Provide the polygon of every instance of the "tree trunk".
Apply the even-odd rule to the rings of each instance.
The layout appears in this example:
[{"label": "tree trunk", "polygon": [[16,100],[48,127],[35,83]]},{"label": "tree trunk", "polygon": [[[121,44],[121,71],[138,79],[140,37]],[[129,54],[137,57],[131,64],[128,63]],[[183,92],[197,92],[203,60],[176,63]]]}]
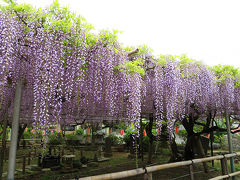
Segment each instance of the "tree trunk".
[{"label": "tree trunk", "polygon": [[20,141],[23,136],[24,131],[27,126],[27,124],[22,125],[24,126],[20,125],[19,124],[18,137],[17,149],[19,149]]},{"label": "tree trunk", "polygon": [[131,135],[130,133],[129,144],[130,155],[134,155],[134,141],[132,133]]},{"label": "tree trunk", "polygon": [[184,159],[187,160],[193,159],[194,157],[193,145],[194,137],[193,139],[194,135],[193,126],[194,126],[193,119],[194,118],[190,117],[188,119],[186,118],[182,120],[182,123],[184,127],[187,132],[187,141],[185,146],[184,155]]},{"label": "tree trunk", "polygon": [[97,132],[98,128],[98,124],[94,125],[93,123],[92,126],[92,142],[91,142],[94,147],[96,140],[96,136],[95,132]]},{"label": "tree trunk", "polygon": [[172,154],[171,155],[170,162],[175,162],[183,160],[182,159],[182,158],[178,150],[177,145],[175,141],[175,138],[172,138],[172,141],[170,142],[170,146]]},{"label": "tree trunk", "polygon": [[147,134],[149,138],[149,143],[148,158],[148,163],[151,163],[152,162],[153,146],[154,137],[152,133],[153,123],[153,116],[151,113],[149,116],[149,123],[146,128]]},{"label": "tree trunk", "polygon": [[8,114],[6,113],[3,120],[3,132],[2,143],[2,147],[0,151],[0,180],[2,180],[3,166],[3,164],[4,160],[3,162],[5,155],[6,157],[5,151],[6,153],[6,140],[7,124]]},{"label": "tree trunk", "polygon": [[[205,157],[205,153],[203,148],[200,136],[195,136],[194,139],[194,143],[196,148],[197,154],[198,154],[200,158],[204,158]],[[203,165],[205,173],[209,172],[208,171],[208,167],[206,162],[204,162]]]},{"label": "tree trunk", "polygon": [[194,158],[193,143],[194,139],[193,141],[193,136],[189,136],[188,135],[187,140],[184,151],[184,159],[186,160],[190,160]]}]

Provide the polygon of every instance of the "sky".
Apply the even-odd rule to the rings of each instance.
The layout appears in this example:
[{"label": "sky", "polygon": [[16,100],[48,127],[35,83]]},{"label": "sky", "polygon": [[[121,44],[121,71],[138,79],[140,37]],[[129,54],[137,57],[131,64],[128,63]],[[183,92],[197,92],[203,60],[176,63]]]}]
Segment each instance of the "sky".
[{"label": "sky", "polygon": [[[206,64],[211,65],[224,64],[233,65],[240,68],[240,13],[239,9],[240,5],[240,0],[162,0],[59,0],[60,6],[67,6],[72,10],[83,16],[88,22],[94,26],[97,31],[104,29],[117,29],[123,32],[119,37],[119,42],[126,46],[136,46],[145,44],[154,50],[154,55],[157,56],[161,54],[169,54],[176,55],[187,54],[188,57],[201,61]],[[19,3],[29,3],[37,7],[43,7],[51,4],[53,0],[14,0]]]}]

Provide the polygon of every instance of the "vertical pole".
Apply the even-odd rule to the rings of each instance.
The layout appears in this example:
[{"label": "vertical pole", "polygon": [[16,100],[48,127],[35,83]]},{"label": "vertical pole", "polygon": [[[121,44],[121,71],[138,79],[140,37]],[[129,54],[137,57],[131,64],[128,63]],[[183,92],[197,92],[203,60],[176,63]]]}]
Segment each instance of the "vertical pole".
[{"label": "vertical pole", "polygon": [[4,163],[4,159],[6,159],[7,154],[6,152],[7,148],[6,143],[7,127],[7,123],[8,113],[6,112],[4,116],[3,123],[3,130],[2,143],[2,147],[0,157],[0,180],[2,180],[3,168]]},{"label": "vertical pole", "polygon": [[142,120],[142,116],[140,119],[140,150],[141,148],[140,152],[141,150],[141,154],[142,166],[143,164],[144,159],[143,150],[143,133]]},{"label": "vertical pole", "polygon": [[194,180],[194,176],[193,165],[191,163],[189,166],[190,179],[193,180]]},{"label": "vertical pole", "polygon": [[30,165],[31,157],[31,151],[29,151],[28,156],[28,165]]},{"label": "vertical pole", "polygon": [[[214,136],[214,132],[212,131],[210,135],[211,147],[211,156],[213,156],[213,144]],[[212,167],[214,167],[214,160],[212,160]],[[213,123],[214,123],[212,119],[212,128],[214,125]]]},{"label": "vertical pole", "polygon": [[34,157],[38,156],[37,155],[37,150],[35,146],[34,148]]},{"label": "vertical pole", "polygon": [[64,156],[64,147],[62,150],[62,156]]},{"label": "vertical pole", "polygon": [[22,169],[22,173],[25,174],[25,169],[26,161],[26,157],[27,156],[23,155],[23,160]]},{"label": "vertical pole", "polygon": [[7,157],[9,153],[9,150],[7,146],[6,147],[4,159],[5,163],[7,161]]},{"label": "vertical pole", "polygon": [[148,180],[152,180],[152,172],[151,172],[149,173],[148,174]]},{"label": "vertical pole", "polygon": [[63,146],[62,153],[62,163],[64,163],[64,148]]},{"label": "vertical pole", "polygon": [[61,149],[59,145],[58,148],[59,156],[61,156]]},{"label": "vertical pole", "polygon": [[[227,175],[228,173],[227,160],[225,156],[223,157],[225,158],[221,159],[221,163],[222,175]],[[225,178],[225,180],[226,180],[226,179]]]},{"label": "vertical pole", "polygon": [[[232,137],[230,127],[229,114],[226,113],[226,117],[225,115],[226,119],[227,133],[228,141],[229,149],[229,153],[232,154],[233,152]],[[231,171],[232,173],[235,172],[234,162],[234,158],[232,156],[230,159]],[[233,175],[232,179],[234,180],[235,178]]]},{"label": "vertical pole", "polygon": [[21,98],[22,84],[22,80],[20,79],[17,83],[15,94],[14,102],[13,115],[12,127],[11,136],[11,142],[9,154],[8,169],[8,180],[14,180],[14,176],[16,159],[16,155],[18,136],[19,122],[20,110]]},{"label": "vertical pole", "polygon": [[42,166],[41,165],[41,155],[39,153],[38,158],[38,167]]}]

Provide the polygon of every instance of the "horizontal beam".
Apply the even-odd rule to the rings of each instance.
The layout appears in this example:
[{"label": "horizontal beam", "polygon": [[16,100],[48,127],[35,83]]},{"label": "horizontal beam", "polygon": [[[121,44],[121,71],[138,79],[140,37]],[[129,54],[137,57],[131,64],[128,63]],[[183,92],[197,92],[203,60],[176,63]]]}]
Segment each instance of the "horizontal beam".
[{"label": "horizontal beam", "polygon": [[[210,157],[198,159],[196,159],[185,161],[178,162],[165,164],[148,167],[146,167],[147,172],[149,173],[158,171],[171,168],[175,168],[183,166],[205,162],[211,161],[214,160],[219,160],[224,158],[224,157],[228,158],[240,155],[240,153],[233,153],[231,154],[221,155]],[[94,176],[79,178],[79,180],[104,180],[125,178],[128,177],[140,175],[145,173],[145,171],[143,168],[139,168],[137,169],[131,170],[113,173],[106,174]],[[231,173],[234,174],[236,173]],[[216,179],[211,179],[214,180]],[[229,175],[231,175],[230,173]],[[239,172],[240,174],[240,171]],[[228,175],[227,176],[228,178]]]},{"label": "horizontal beam", "polygon": [[240,171],[238,171],[227,175],[219,176],[218,176],[214,178],[208,179],[211,180],[221,180],[227,178],[229,178],[235,176],[240,175]]}]

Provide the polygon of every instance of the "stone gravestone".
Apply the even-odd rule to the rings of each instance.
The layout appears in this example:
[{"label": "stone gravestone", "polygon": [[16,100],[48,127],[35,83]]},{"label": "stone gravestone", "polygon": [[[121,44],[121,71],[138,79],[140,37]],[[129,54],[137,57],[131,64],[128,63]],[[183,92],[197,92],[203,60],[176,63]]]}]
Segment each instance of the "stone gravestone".
[{"label": "stone gravestone", "polygon": [[101,153],[102,151],[102,147],[104,144],[104,137],[105,133],[104,133],[100,131],[100,132],[95,133],[95,139],[96,137],[95,142],[97,146],[97,153],[94,155],[96,156],[95,160],[99,160],[103,158]]},{"label": "stone gravestone", "polygon": [[112,141],[110,137],[107,137],[105,140],[105,150],[104,157],[111,157],[112,155],[112,151],[111,147],[112,145]]}]

